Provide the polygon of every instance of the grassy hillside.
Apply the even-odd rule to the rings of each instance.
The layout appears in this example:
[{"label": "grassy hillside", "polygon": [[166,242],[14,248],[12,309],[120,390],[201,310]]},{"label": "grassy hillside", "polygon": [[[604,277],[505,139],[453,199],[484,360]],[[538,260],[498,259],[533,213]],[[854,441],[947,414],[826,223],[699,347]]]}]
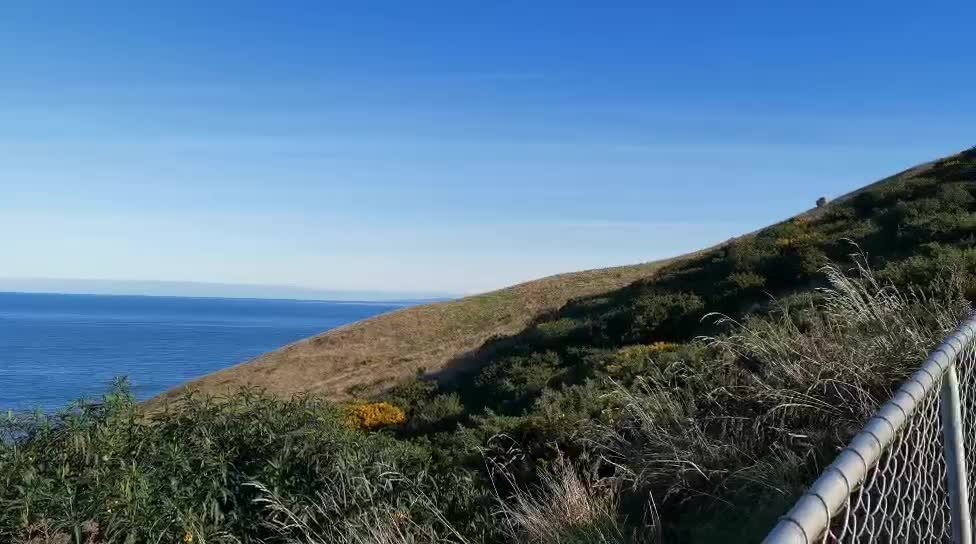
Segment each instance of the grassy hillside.
[{"label": "grassy hillside", "polygon": [[[217,402],[197,393],[147,415],[121,390],[96,405],[82,405],[55,417],[12,417],[0,429],[7,439],[0,448],[0,540],[47,542],[45,534],[78,542],[457,543],[535,542],[545,544],[669,542],[755,542],[899,382],[970,308],[976,292],[976,148],[899,174],[810,212],[690,256],[585,293],[568,288],[508,325],[507,335],[485,335],[439,359],[463,361],[445,381],[409,377],[388,389],[317,383],[314,364],[290,384],[308,380],[319,390],[370,397],[336,403],[318,396],[275,397],[256,391],[223,389],[234,381],[215,384],[228,395]],[[497,323],[498,304],[513,311],[525,303],[494,294],[484,303],[493,309],[477,312],[478,298],[455,302],[453,319],[443,304],[413,310],[439,313],[436,339],[459,327],[464,338],[482,322]],[[388,328],[383,354],[415,358],[431,340],[397,337]],[[492,316],[455,326],[458,315]],[[288,349],[311,354],[312,339]],[[274,366],[244,365],[256,377]],[[398,363],[390,359],[366,364],[378,370]],[[282,369],[303,367],[290,355]],[[414,346],[401,356],[396,346]]]},{"label": "grassy hillside", "polygon": [[[307,392],[324,395],[337,400],[377,393],[419,373],[436,376],[452,376],[489,358],[488,348],[493,350],[513,339],[537,318],[562,307],[572,299],[582,299],[608,293],[653,276],[661,267],[679,261],[713,254],[718,248],[707,249],[672,259],[633,265],[561,274],[458,300],[406,308],[322,333],[246,362],[194,380],[166,392],[147,404],[157,406],[178,398],[190,390],[208,394],[222,394],[243,386],[257,387],[276,394]],[[917,176],[932,166],[926,163],[842,197],[838,201],[848,201],[861,192],[901,177]],[[800,216],[811,220],[835,206],[812,210]]]},{"label": "grassy hillside", "polygon": [[289,394],[303,391],[322,394],[334,399],[344,399],[381,390],[421,372],[436,373],[452,363],[462,361],[491,338],[512,335],[522,330],[538,314],[560,308],[571,298],[608,292],[649,276],[668,261],[656,262],[563,274],[528,282],[496,291],[451,301],[406,308],[336,329],[298,342],[245,363],[208,375],[165,393],[150,403],[155,406],[180,396],[188,390],[217,394],[245,385],[263,388],[274,393]]}]

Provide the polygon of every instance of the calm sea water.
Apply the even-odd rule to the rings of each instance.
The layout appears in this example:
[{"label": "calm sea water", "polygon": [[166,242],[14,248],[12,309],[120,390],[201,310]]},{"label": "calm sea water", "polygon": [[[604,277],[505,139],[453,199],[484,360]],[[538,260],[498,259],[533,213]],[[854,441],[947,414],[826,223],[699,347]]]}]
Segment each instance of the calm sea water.
[{"label": "calm sea water", "polygon": [[0,293],[0,410],[55,409],[81,396],[92,397],[102,394],[115,376],[128,376],[139,399],[148,398],[182,382],[237,363],[319,332],[400,307],[405,304],[237,299]]}]

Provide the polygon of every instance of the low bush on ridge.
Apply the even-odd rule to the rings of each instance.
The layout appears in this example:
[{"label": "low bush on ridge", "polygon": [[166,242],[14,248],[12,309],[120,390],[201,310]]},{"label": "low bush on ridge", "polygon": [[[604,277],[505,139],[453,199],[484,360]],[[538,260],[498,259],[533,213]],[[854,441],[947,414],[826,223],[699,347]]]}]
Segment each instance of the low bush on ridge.
[{"label": "low bush on ridge", "polygon": [[[176,411],[144,415],[122,384],[98,403],[81,402],[58,414],[47,416],[40,414],[9,418],[1,425],[6,438],[0,449],[0,540],[18,538],[26,542],[35,537],[34,526],[59,531],[74,538],[86,527],[96,528],[99,542],[178,542],[187,536],[195,542],[273,542],[277,537],[261,499],[261,489],[272,490],[284,504],[300,504],[335,482],[359,481],[384,483],[369,489],[368,499],[381,502],[397,495],[397,487],[384,479],[387,471],[421,472],[428,453],[422,448],[384,433],[363,433],[348,424],[343,408],[307,396],[284,400],[247,390],[223,399],[186,398]],[[351,495],[334,514],[342,516],[355,514],[363,506],[351,488],[342,487]]]}]

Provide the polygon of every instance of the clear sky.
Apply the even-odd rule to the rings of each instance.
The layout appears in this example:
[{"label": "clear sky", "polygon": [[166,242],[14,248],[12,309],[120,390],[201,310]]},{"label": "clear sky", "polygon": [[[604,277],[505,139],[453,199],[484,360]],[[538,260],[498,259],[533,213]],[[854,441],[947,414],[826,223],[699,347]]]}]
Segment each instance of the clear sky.
[{"label": "clear sky", "polygon": [[972,36],[976,3],[874,2],[672,2],[670,8],[648,2],[244,2],[47,2],[0,3],[0,276],[258,283],[336,289],[467,293],[563,271],[652,260],[718,242],[809,208],[819,195],[836,196],[905,167],[976,144],[976,74]]}]

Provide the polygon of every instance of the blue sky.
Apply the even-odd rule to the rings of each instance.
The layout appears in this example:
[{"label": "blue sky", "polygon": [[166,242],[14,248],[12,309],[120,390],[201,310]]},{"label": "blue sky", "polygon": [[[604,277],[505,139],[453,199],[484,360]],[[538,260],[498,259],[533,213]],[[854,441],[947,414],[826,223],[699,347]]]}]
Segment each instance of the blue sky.
[{"label": "blue sky", "polygon": [[468,293],[558,272],[651,260],[693,250],[779,220],[811,206],[817,197],[838,195],[908,166],[976,144],[976,81],[970,36],[976,5],[870,2],[675,3],[671,6],[616,2],[50,2],[0,4],[0,276],[258,283],[332,289]]}]

